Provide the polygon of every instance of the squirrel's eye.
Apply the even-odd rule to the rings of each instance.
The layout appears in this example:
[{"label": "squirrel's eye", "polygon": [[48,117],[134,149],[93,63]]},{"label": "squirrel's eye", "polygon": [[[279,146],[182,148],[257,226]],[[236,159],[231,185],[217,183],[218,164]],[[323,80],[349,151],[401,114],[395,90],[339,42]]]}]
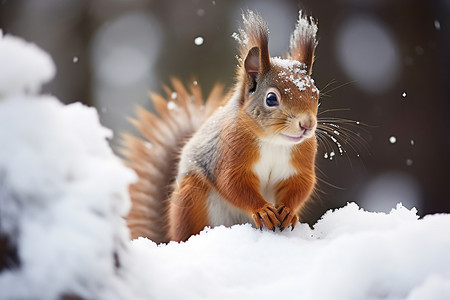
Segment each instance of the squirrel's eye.
[{"label": "squirrel's eye", "polygon": [[272,93],[268,93],[266,97],[266,103],[269,107],[278,106],[279,104],[278,98],[277,98],[276,94]]}]

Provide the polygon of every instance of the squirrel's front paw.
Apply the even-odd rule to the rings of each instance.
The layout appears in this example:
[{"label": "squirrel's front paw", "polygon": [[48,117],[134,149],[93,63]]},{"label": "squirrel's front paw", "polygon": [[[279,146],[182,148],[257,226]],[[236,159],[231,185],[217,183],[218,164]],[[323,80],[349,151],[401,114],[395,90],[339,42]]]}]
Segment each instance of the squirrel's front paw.
[{"label": "squirrel's front paw", "polygon": [[259,229],[262,229],[263,225],[263,224],[269,229],[275,231],[275,227],[280,226],[280,223],[279,218],[277,210],[272,204],[268,203],[265,206],[260,209],[253,212],[252,217],[256,225]]},{"label": "squirrel's front paw", "polygon": [[298,217],[297,214],[287,207],[283,205],[278,208],[278,213],[280,225],[280,230],[282,231],[290,225],[292,225],[291,231],[292,230],[293,230],[296,225],[298,221]]}]

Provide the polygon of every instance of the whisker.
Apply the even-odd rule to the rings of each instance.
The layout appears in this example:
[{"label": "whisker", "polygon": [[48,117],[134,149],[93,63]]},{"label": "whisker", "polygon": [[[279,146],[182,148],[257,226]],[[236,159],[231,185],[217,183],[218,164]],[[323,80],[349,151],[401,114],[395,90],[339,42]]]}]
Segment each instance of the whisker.
[{"label": "whisker", "polygon": [[352,84],[358,81],[353,80],[355,81],[350,81],[342,84],[330,90],[326,91],[320,93],[320,95],[327,95],[332,92],[338,89],[347,85]]},{"label": "whisker", "polygon": [[[322,131],[327,137],[331,139],[331,140],[337,147],[340,154],[341,155],[343,155],[345,150],[339,140],[332,134],[331,135],[332,130],[331,132],[325,129],[321,128],[318,130],[322,130]],[[331,155],[330,160],[332,160],[332,158],[334,155],[334,151],[329,154]]]},{"label": "whisker", "polygon": [[327,117],[329,118],[321,118],[317,121],[320,122],[324,122],[343,123],[347,123],[350,125],[356,126],[357,127],[362,126],[372,128],[376,128],[376,126],[370,125],[366,123],[350,119]]},{"label": "whisker", "polygon": [[333,149],[333,147],[330,142],[329,142],[327,137],[321,131],[317,130],[316,132],[317,136],[318,137],[320,141],[318,142],[323,142],[323,144],[322,144],[325,148],[326,153],[331,152]]},{"label": "whisker", "polygon": [[337,108],[333,109],[329,109],[319,112],[318,111],[318,115],[320,115],[324,113],[330,112],[343,111],[349,111],[352,109],[346,108]]},{"label": "whisker", "polygon": [[[345,140],[340,142],[344,142],[347,144],[358,154],[359,154],[357,150],[353,147],[353,143],[358,147],[362,147],[366,152],[370,153],[369,147],[367,142],[358,134],[351,130],[342,126],[343,127],[329,127],[328,125],[320,124],[319,127],[321,129],[328,132],[328,134],[333,134],[335,139],[339,139],[342,135],[342,138]],[[335,124],[331,124],[329,125],[333,125]],[[338,136],[340,137],[335,137]]]},{"label": "whisker", "polygon": [[[347,150],[342,145],[349,146],[354,153],[356,153],[356,157],[360,157],[361,148],[370,154],[370,151],[367,142],[360,136],[352,131],[345,128],[340,128],[340,132],[334,128],[320,127],[318,129],[324,132],[325,136],[329,138],[337,147],[341,156],[345,153],[348,158],[349,156]],[[345,132],[346,129],[349,132]]]},{"label": "whisker", "polygon": [[326,88],[331,85],[335,84],[337,81],[336,79],[333,79],[320,90],[323,90],[325,92],[326,92]]},{"label": "whisker", "polygon": [[345,188],[340,187],[330,183],[327,181],[323,179],[318,176],[316,176],[317,180],[331,187],[341,190],[345,190]]}]

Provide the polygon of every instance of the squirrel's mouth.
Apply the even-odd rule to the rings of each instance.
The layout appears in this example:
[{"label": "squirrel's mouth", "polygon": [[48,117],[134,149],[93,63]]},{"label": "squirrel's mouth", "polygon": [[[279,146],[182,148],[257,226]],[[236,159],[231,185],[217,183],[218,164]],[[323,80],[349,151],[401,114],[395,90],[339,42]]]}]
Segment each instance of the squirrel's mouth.
[{"label": "squirrel's mouth", "polygon": [[302,129],[300,132],[298,136],[284,133],[280,133],[280,136],[285,140],[295,143],[299,143],[306,139],[307,139],[313,136],[315,131],[315,127],[314,129]]},{"label": "squirrel's mouth", "polygon": [[305,135],[303,133],[298,136],[293,136],[281,133],[280,134],[281,136],[286,139],[292,142],[297,143],[301,142],[305,137]]}]

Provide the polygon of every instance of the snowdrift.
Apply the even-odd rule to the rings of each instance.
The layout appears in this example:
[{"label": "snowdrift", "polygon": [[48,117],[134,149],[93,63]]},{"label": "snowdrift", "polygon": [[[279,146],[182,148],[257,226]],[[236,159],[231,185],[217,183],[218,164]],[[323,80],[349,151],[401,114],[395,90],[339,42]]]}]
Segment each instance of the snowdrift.
[{"label": "snowdrift", "polygon": [[55,70],[51,57],[35,46],[0,32],[0,299],[72,299],[76,297],[87,299],[366,299],[450,299],[450,215],[430,215],[420,220],[415,210],[408,210],[400,204],[388,214],[365,212],[352,202],[342,209],[327,212],[313,228],[301,223],[292,231],[276,232],[256,230],[249,225],[209,228],[185,242],[158,245],[144,238],[131,241],[123,218],[129,210],[128,185],[135,180],[135,174],[124,166],[109,148],[107,140],[113,133],[100,125],[95,109],[76,104],[65,106],[52,96],[38,94],[40,87],[54,76]]}]

